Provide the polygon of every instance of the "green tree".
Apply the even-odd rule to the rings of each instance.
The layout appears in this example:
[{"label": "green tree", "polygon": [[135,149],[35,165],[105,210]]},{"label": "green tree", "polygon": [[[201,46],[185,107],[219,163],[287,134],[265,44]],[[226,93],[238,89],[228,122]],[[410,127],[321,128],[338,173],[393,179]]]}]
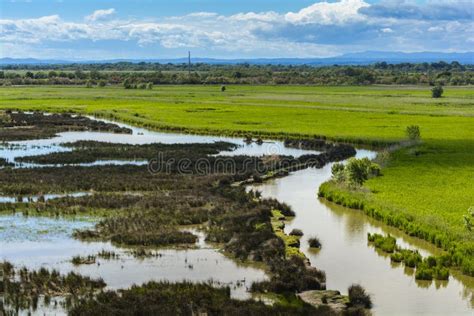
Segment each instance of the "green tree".
[{"label": "green tree", "polygon": [[373,176],[377,176],[381,175],[381,170],[379,165],[370,161],[368,158],[356,159],[358,158],[350,158],[345,168],[345,173],[350,184],[359,186],[363,184],[369,177]]},{"label": "green tree", "polygon": [[433,98],[438,98],[442,97],[442,95],[444,91],[441,85],[437,85],[431,89],[432,97]]},{"label": "green tree", "polygon": [[123,81],[123,85],[125,89],[129,89],[133,88],[132,84],[129,78],[127,78]]},{"label": "green tree", "polygon": [[357,185],[359,186],[363,184],[364,181],[368,179],[368,167],[366,162],[364,159],[368,160],[367,158],[361,159],[351,158],[348,162],[346,168],[348,179],[350,183],[350,184]]}]

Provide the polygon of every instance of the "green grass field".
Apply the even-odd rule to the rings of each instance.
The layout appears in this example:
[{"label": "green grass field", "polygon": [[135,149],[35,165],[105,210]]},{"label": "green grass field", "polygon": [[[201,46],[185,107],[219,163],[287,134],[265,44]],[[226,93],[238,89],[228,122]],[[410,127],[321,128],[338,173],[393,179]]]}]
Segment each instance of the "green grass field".
[{"label": "green grass field", "polygon": [[180,129],[197,132],[218,133],[254,133],[286,135],[318,135],[367,143],[386,142],[397,142],[405,138],[405,128],[409,125],[420,125],[423,144],[415,148],[406,148],[393,153],[389,162],[383,171],[383,176],[369,180],[365,186],[371,190],[370,199],[391,211],[409,215],[415,223],[426,225],[456,241],[463,243],[474,244],[474,232],[470,232],[464,227],[463,216],[470,206],[474,206],[474,87],[446,87],[444,98],[432,100],[429,87],[321,87],[299,86],[228,86],[225,92],[221,94],[219,86],[158,86],[151,90],[128,90],[118,87],[96,88],[46,86],[42,87],[0,87],[0,108],[54,111],[71,111],[112,117],[134,124],[157,128]]}]

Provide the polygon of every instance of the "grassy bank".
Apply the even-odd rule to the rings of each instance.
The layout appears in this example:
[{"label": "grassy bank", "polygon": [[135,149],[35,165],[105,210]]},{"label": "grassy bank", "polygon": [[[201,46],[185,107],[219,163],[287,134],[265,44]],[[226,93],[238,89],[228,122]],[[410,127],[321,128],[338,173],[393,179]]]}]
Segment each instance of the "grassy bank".
[{"label": "grassy bank", "polygon": [[[428,87],[319,87],[297,86],[229,86],[223,94],[217,86],[159,86],[151,90],[127,90],[117,87],[98,88],[62,87],[0,87],[0,108],[13,108],[59,112],[72,111],[114,118],[127,122],[153,128],[211,133],[239,134],[252,133],[284,137],[290,135],[322,135],[330,138],[362,142],[368,144],[380,144],[400,141],[405,138],[405,128],[409,125],[420,125],[423,144],[393,152],[383,171],[383,176],[372,179],[365,184],[362,192],[338,191],[358,199],[365,205],[375,205],[376,209],[395,218],[406,218],[409,227],[421,227],[430,234],[416,234],[444,247],[446,242],[459,244],[466,248],[463,257],[472,259],[473,234],[464,227],[463,216],[474,203],[474,90],[469,87],[448,87],[442,99],[432,99]],[[403,228],[395,222],[386,221],[390,224]]]}]

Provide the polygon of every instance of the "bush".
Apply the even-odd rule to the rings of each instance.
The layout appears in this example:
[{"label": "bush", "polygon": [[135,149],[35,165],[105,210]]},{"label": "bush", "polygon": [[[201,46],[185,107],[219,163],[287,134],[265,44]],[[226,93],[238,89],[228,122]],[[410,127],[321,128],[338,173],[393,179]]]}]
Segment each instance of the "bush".
[{"label": "bush", "polygon": [[310,239],[309,237],[308,243],[311,248],[321,248],[322,246],[322,245],[318,238],[316,237],[311,237]]},{"label": "bush", "polygon": [[391,254],[391,256],[390,257],[392,262],[396,262],[399,263],[403,261],[404,257],[402,253],[398,252]]},{"label": "bush", "polygon": [[334,163],[331,168],[332,174],[333,175],[337,174],[339,172],[344,171],[344,165],[341,163]]},{"label": "bush", "polygon": [[432,256],[430,256],[426,258],[425,261],[428,267],[435,267],[437,264],[436,258]]},{"label": "bush", "polygon": [[416,269],[415,278],[417,280],[427,280],[429,281],[433,279],[433,269],[429,268],[425,266],[421,266]]},{"label": "bush", "polygon": [[146,86],[147,91],[148,90],[152,90],[153,88],[153,83],[152,82],[148,82]]},{"label": "bush", "polygon": [[296,236],[303,236],[303,233],[301,229],[296,229],[296,228],[292,230],[289,234],[289,235]]},{"label": "bush", "polygon": [[442,95],[444,91],[441,85],[438,85],[436,86],[431,89],[432,97],[433,98],[438,98],[442,97]]},{"label": "bush", "polygon": [[86,88],[92,88],[92,83],[89,79],[86,83]]},{"label": "bush", "polygon": [[412,251],[406,250],[408,251],[404,253],[404,262],[407,267],[414,268],[419,265],[422,261],[422,258],[420,254],[416,251]]},{"label": "bush", "polygon": [[368,179],[370,174],[371,176],[372,170],[380,170],[380,167],[372,162],[367,158],[360,159],[350,158],[346,166],[346,170],[349,182],[356,185],[362,185],[364,181]]},{"label": "bush", "polygon": [[106,85],[106,81],[104,80],[100,80],[98,84],[100,88],[101,87],[105,87]]},{"label": "bush", "polygon": [[420,139],[420,129],[418,125],[411,125],[406,128],[406,133],[409,139],[412,140],[416,140]]},{"label": "bush", "polygon": [[346,169],[342,163],[334,163],[331,168],[332,176],[335,181],[340,182],[344,182],[346,179],[344,170]]},{"label": "bush", "polygon": [[361,286],[357,284],[354,284],[349,287],[348,291],[349,297],[349,302],[350,306],[355,307],[359,306],[360,307],[368,308],[368,309],[372,308],[372,302],[369,294],[366,293],[365,289]]},{"label": "bush", "polygon": [[379,165],[375,163],[371,163],[368,169],[369,173],[369,175],[374,177],[381,176],[381,169]]},{"label": "bush", "polygon": [[226,90],[226,86],[224,85],[222,85],[220,90],[222,91],[220,92],[225,92]]},{"label": "bush", "polygon": [[123,82],[123,86],[125,89],[129,89],[131,88],[131,84],[129,79],[125,79]]},{"label": "bush", "polygon": [[449,278],[450,272],[449,274],[449,269],[444,267],[439,267],[439,266],[435,268],[433,272],[434,272],[433,275],[435,279],[440,280],[448,280]]},{"label": "bush", "polygon": [[358,158],[351,158],[345,166],[341,163],[336,163],[331,167],[332,175],[332,179],[337,182],[341,183],[342,182],[348,181],[350,185],[354,185],[359,186],[363,184],[369,177],[380,176],[381,174],[381,169],[379,165],[370,161],[368,158],[356,159]]},{"label": "bush", "polygon": [[372,234],[368,233],[368,240],[369,242],[373,242],[375,247],[382,250],[383,251],[388,253],[392,253],[397,249],[396,240],[395,238],[389,235],[386,237],[376,233]]}]

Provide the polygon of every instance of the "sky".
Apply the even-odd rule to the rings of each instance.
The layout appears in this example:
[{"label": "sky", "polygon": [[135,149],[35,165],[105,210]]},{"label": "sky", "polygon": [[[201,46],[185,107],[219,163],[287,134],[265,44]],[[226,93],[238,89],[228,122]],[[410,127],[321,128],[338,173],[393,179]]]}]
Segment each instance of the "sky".
[{"label": "sky", "polygon": [[125,58],[129,59],[172,58],[185,57],[189,49],[193,56],[220,58],[328,57],[363,51],[392,51],[415,52],[425,51],[448,52],[459,52],[474,51],[474,0],[303,0],[100,0],[0,0],[0,57],[54,59],[95,60]]}]

